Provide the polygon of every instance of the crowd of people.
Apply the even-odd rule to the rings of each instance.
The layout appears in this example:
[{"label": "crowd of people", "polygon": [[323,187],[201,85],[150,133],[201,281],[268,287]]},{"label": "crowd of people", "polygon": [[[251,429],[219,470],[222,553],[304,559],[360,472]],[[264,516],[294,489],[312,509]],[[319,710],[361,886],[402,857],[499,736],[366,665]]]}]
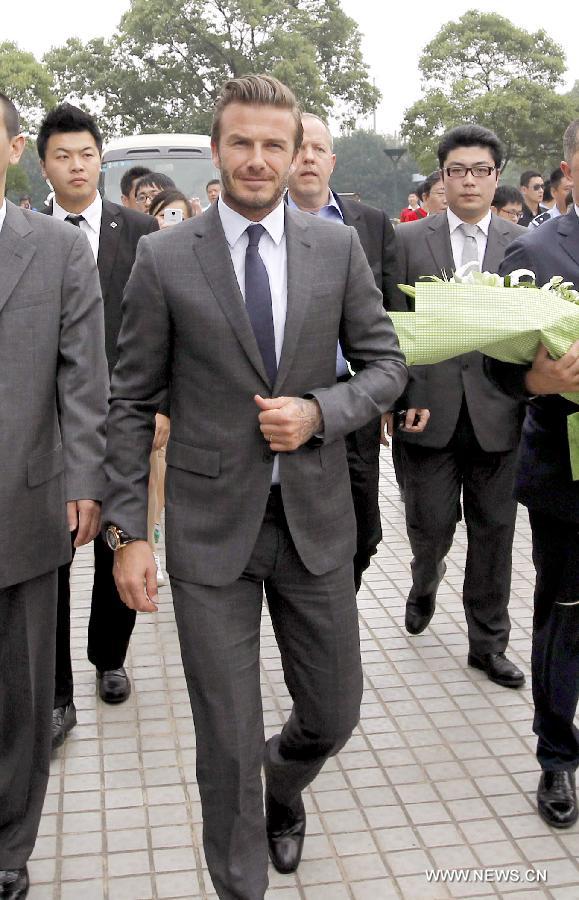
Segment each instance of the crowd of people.
[{"label": "crowd of people", "polygon": [[[506,689],[521,689],[526,676],[506,655],[511,627],[508,608],[517,499],[529,508],[537,575],[532,653],[539,815],[554,828],[568,828],[578,820],[575,773],[579,758],[579,735],[574,723],[579,687],[579,488],[570,471],[565,424],[575,405],[559,395],[579,391],[579,340],[557,361],[540,346],[530,367],[494,363],[476,351],[432,366],[407,366],[388,312],[411,308],[397,285],[448,274],[468,262],[502,275],[526,267],[543,283],[558,274],[579,288],[579,119],[564,131],[562,164],[549,178],[549,208],[540,172],[523,172],[520,189],[498,185],[504,152],[496,134],[476,125],[456,126],[438,144],[438,167],[411,196],[395,229],[384,211],[331,190],[336,156],[327,122],[300,110],[290,89],[269,76],[246,76],[225,83],[215,108],[211,136],[212,159],[221,176],[207,183],[207,205],[182,193],[167,175],[134,165],[121,177],[121,205],[99,195],[102,138],[95,118],[65,102],[46,114],[37,138],[39,162],[55,193],[44,215],[5,199],[7,165],[17,164],[25,146],[15,105],[0,93],[0,341],[2,410],[14,427],[0,437],[1,495],[10,513],[0,523],[9,552],[0,563],[0,712],[0,897],[15,900],[28,894],[27,862],[34,847],[46,789],[50,756],[77,724],[70,650],[70,565],[77,547],[94,542],[94,573],[87,650],[102,702],[123,703],[132,691],[125,660],[137,613],[157,610],[157,587],[166,580],[158,547],[164,505],[166,562],[195,727],[205,855],[215,890],[224,900],[264,900],[268,857],[281,874],[299,866],[307,827],[302,792],[348,740],[359,719],[362,685],[356,592],[382,538],[378,492],[380,442],[391,445],[413,559],[404,628],[413,637],[429,628],[457,523],[464,516],[468,540],[463,592],[468,641],[467,663]],[[294,708],[279,734],[264,742],[259,670],[259,632],[265,592]]]}]

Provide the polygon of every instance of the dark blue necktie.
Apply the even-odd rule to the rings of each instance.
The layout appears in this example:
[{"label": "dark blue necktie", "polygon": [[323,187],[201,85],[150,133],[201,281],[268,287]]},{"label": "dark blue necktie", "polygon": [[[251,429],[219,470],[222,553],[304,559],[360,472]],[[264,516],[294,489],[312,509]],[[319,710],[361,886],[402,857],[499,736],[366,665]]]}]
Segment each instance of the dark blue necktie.
[{"label": "dark blue necktie", "polygon": [[264,364],[269,379],[273,387],[277,372],[277,365],[275,349],[275,339],[272,312],[272,301],[269,280],[266,268],[258,252],[258,247],[261,236],[265,231],[264,227],[260,224],[254,224],[246,228],[249,240],[246,252],[245,263],[245,301],[248,314]]}]

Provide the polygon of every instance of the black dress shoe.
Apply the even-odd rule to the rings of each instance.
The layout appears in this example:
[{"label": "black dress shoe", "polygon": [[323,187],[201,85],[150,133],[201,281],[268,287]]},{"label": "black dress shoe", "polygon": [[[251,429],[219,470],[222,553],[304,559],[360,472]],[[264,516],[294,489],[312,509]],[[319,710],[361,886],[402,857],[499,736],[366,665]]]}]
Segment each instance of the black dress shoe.
[{"label": "black dress shoe", "polygon": [[556,828],[563,829],[571,827],[577,820],[579,815],[577,804],[575,773],[570,771],[547,771],[542,773],[537,792],[538,812],[542,819],[548,824]]},{"label": "black dress shoe", "polygon": [[480,657],[471,652],[468,655],[468,665],[486,672],[488,679],[502,686],[510,688],[518,688],[523,686],[525,682],[525,678],[524,673],[508,660],[503,652],[486,654]]},{"label": "black dress shoe", "polygon": [[124,667],[116,669],[97,672],[97,678],[99,685],[99,696],[105,702],[112,704],[121,703],[127,700],[131,692],[131,684]]},{"label": "black dress shoe", "polygon": [[265,803],[266,811],[266,825],[269,855],[276,870],[283,874],[289,874],[296,871],[300,863],[303,847],[306,828],[306,814],[301,796],[296,804],[290,808],[278,803],[270,793],[266,791]]},{"label": "black dress shoe", "polygon": [[29,888],[29,880],[28,871],[25,866],[24,868],[13,870],[0,870],[0,900],[20,900],[27,896]]},{"label": "black dress shoe", "polygon": [[52,724],[52,750],[55,750],[63,744],[67,734],[77,723],[76,709],[72,700],[70,703],[53,709]]},{"label": "black dress shoe", "polygon": [[407,632],[413,635],[418,635],[424,631],[432,619],[435,609],[435,596],[431,594],[407,600],[406,606],[405,625]]}]

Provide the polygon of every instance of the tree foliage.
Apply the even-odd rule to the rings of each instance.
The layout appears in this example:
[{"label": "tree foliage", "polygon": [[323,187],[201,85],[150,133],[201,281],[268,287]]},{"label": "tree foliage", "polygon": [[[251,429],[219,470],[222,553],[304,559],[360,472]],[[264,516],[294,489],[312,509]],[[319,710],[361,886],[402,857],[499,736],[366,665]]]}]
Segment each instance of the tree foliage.
[{"label": "tree foliage", "polygon": [[495,131],[504,143],[507,161],[514,160],[540,167],[548,167],[561,152],[562,133],[566,124],[578,114],[577,98],[571,93],[564,96],[554,90],[561,82],[566,66],[563,50],[542,30],[530,33],[513,25],[508,19],[493,13],[482,13],[470,10],[456,22],[448,22],[426,47],[420,59],[424,95],[406,111],[401,132],[424,169],[435,167],[436,147],[443,133],[456,125],[470,123],[480,124]]},{"label": "tree foliage", "polygon": [[408,192],[413,189],[412,174],[418,172],[416,162],[408,153],[402,156],[396,169],[384,152],[385,146],[394,146],[398,143],[395,139],[364,130],[356,130],[335,140],[334,144],[337,160],[335,171],[332,177],[332,188],[339,192],[359,192],[362,201],[383,209],[392,217],[399,215],[401,208],[405,205]]},{"label": "tree foliage", "polygon": [[289,4],[280,0],[133,0],[110,42],[100,38],[84,44],[76,38],[46,54],[45,61],[54,78],[58,94],[84,104],[98,113],[105,132],[119,134],[152,131],[208,132],[213,108],[221,84],[229,78],[253,72],[268,72],[290,85],[306,109],[325,116],[331,111],[347,126],[373,109],[380,94],[370,83],[360,47],[360,36],[355,22],[344,14],[338,0],[293,0]]},{"label": "tree foliage", "polygon": [[37,61],[32,53],[20,50],[15,43],[6,41],[0,43],[0,83],[2,91],[13,101],[19,111],[23,130],[30,131],[35,130],[44,112],[56,102],[53,90],[52,77],[45,67]]}]

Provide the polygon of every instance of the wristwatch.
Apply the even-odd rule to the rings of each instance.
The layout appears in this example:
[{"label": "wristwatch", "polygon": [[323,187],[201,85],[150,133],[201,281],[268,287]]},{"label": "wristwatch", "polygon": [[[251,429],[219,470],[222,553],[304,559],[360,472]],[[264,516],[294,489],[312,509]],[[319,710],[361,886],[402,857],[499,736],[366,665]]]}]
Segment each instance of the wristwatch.
[{"label": "wristwatch", "polygon": [[106,530],[105,535],[107,544],[111,550],[115,551],[138,539],[134,538],[120,528],[114,525],[109,525]]}]

